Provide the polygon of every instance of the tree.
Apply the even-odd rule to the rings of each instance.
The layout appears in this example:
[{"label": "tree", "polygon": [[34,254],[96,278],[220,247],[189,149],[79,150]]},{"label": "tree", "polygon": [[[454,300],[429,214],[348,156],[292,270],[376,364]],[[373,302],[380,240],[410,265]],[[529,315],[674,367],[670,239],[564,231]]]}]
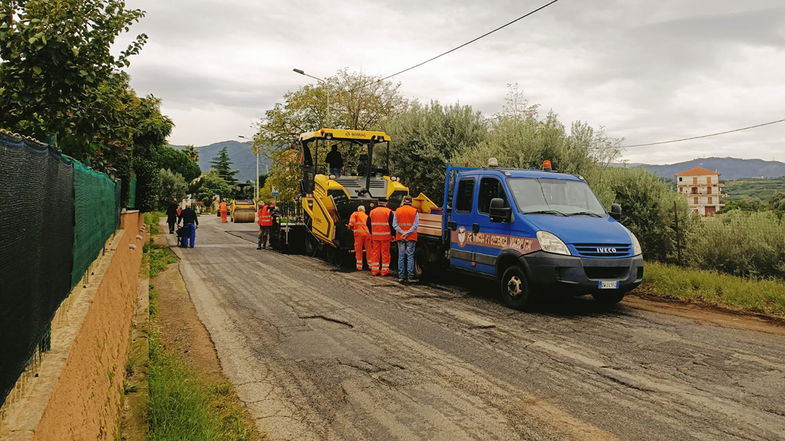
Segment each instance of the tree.
[{"label": "tree", "polygon": [[772,196],[769,200],[769,204],[773,210],[785,211],[785,191],[779,191]]},{"label": "tree", "polygon": [[318,129],[324,127],[366,130],[379,128],[383,120],[399,113],[406,108],[406,100],[398,93],[399,83],[394,83],[363,74],[351,73],[344,68],[334,76],[326,78],[324,82],[304,86],[293,92],[285,93],[283,103],[276,103],[273,108],[266,111],[258,126],[259,130],[255,140],[261,145],[279,146],[296,143],[301,133]]},{"label": "tree", "polygon": [[267,180],[269,176],[269,174],[260,174],[258,177],[259,186],[260,188],[264,187]]},{"label": "tree", "polygon": [[424,193],[438,205],[442,204],[443,179],[445,171],[445,163],[451,161],[455,155],[477,144],[487,136],[486,124],[480,112],[474,110],[469,106],[454,105],[445,107],[433,100],[428,106],[414,103],[404,112],[384,122],[384,129],[392,136],[391,161],[391,173],[401,177],[403,183],[409,187],[411,193],[416,194],[420,192]]},{"label": "tree", "polygon": [[515,168],[541,168],[544,160],[550,160],[554,169],[561,172],[587,175],[595,171],[596,167],[605,167],[619,155],[619,140],[607,137],[599,130],[594,129],[582,122],[573,122],[569,133],[553,111],[541,116],[538,105],[530,105],[512,85],[503,112],[497,115],[490,121],[489,136],[458,156],[457,162],[474,166],[485,166],[490,157],[497,158],[501,166]]},{"label": "tree", "polygon": [[79,159],[90,159],[102,149],[101,136],[110,130],[117,100],[107,99],[107,95],[117,90],[110,82],[120,69],[129,66],[129,57],[139,52],[147,38],[144,34],[139,35],[116,57],[111,50],[116,38],[145,15],[143,11],[136,9],[127,9],[123,0],[11,0],[0,3],[0,12],[3,18],[0,28],[0,113],[6,128],[45,140],[57,140],[63,151]]},{"label": "tree", "polygon": [[199,153],[195,146],[191,145],[187,145],[183,148],[183,152],[193,161],[198,164],[199,158]]},{"label": "tree", "polygon": [[215,195],[219,195],[223,198],[227,198],[231,194],[232,190],[231,185],[221,178],[215,170],[212,170],[201,177],[196,190],[196,196],[197,200],[202,201],[206,207],[210,205]]},{"label": "tree", "polygon": [[157,165],[163,169],[168,169],[181,175],[185,181],[190,182],[201,175],[201,171],[197,162],[192,159],[186,152],[180,151],[168,146],[162,146],[155,152]]},{"label": "tree", "polygon": [[151,211],[156,209],[159,197],[160,185],[159,165],[156,160],[157,153],[166,143],[166,139],[169,135],[173,127],[172,121],[160,113],[160,100],[152,96],[148,96],[135,102],[135,106],[131,109],[129,119],[136,129],[133,135],[133,160],[134,170],[137,180],[137,207],[142,211]]},{"label": "tree", "polygon": [[265,187],[274,188],[279,192],[279,200],[288,201],[296,200],[300,193],[300,184],[303,176],[299,159],[299,154],[296,150],[290,149],[279,149],[271,152],[271,164],[269,176],[265,183]]},{"label": "tree", "polygon": [[219,153],[211,162],[212,170],[215,170],[222,179],[231,185],[234,185],[237,181],[234,176],[240,171],[238,170],[231,170],[232,164],[228,154],[227,147],[223,147],[219,152]]},{"label": "tree", "polygon": [[187,189],[186,181],[181,174],[162,168],[159,172],[159,179],[161,184],[161,188],[159,194],[159,207],[165,208],[169,202],[173,197],[179,200],[185,197]]}]

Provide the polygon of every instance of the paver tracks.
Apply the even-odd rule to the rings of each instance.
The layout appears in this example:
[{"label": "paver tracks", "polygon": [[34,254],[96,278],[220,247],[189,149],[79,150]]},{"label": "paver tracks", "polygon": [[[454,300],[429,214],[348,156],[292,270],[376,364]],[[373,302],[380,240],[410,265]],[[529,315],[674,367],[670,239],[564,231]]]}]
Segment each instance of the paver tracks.
[{"label": "paver tracks", "polygon": [[221,224],[207,218],[199,230],[199,247],[181,252],[181,269],[193,300],[214,341],[224,370],[263,431],[278,440],[507,439],[660,439],[664,440],[785,439],[785,337],[724,327],[695,320],[625,307],[604,313],[588,299],[525,314],[508,309],[493,300],[494,287],[488,282],[473,282],[473,293],[456,285],[403,287],[390,279],[336,271],[318,259],[254,250],[254,234],[247,225]]}]

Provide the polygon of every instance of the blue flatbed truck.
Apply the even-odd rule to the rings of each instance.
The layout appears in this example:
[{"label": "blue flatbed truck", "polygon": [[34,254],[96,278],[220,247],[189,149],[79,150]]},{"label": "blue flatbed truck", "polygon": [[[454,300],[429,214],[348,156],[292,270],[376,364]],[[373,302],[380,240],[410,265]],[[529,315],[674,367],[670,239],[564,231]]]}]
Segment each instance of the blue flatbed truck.
[{"label": "blue flatbed truck", "polygon": [[641,247],[634,234],[620,223],[621,207],[614,203],[609,213],[605,210],[583,178],[574,175],[545,171],[507,169],[497,167],[479,168],[454,167],[447,163],[444,190],[444,207],[421,211],[418,233],[417,268],[427,276],[429,271],[447,266],[451,269],[498,281],[503,303],[515,308],[524,308],[535,295],[592,295],[601,303],[611,305],[620,302],[625,294],[640,284],[643,277],[643,263]]}]

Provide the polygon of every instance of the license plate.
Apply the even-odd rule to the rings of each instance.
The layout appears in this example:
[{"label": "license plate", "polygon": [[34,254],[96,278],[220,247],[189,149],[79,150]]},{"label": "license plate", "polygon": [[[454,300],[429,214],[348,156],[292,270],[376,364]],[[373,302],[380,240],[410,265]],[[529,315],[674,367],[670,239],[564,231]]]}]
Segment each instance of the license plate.
[{"label": "license plate", "polygon": [[599,282],[598,283],[598,288],[601,289],[618,289],[620,285],[620,281],[601,281]]}]

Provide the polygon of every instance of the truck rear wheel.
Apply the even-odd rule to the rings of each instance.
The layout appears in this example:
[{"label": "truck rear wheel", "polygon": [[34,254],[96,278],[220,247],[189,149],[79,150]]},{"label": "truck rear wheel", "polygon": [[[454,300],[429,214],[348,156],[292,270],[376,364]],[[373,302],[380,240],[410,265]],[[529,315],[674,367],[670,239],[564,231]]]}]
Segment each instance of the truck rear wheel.
[{"label": "truck rear wheel", "polygon": [[513,265],[505,270],[501,279],[500,293],[503,303],[508,306],[517,309],[524,309],[529,305],[531,296],[530,286],[524,272],[520,266]]}]

